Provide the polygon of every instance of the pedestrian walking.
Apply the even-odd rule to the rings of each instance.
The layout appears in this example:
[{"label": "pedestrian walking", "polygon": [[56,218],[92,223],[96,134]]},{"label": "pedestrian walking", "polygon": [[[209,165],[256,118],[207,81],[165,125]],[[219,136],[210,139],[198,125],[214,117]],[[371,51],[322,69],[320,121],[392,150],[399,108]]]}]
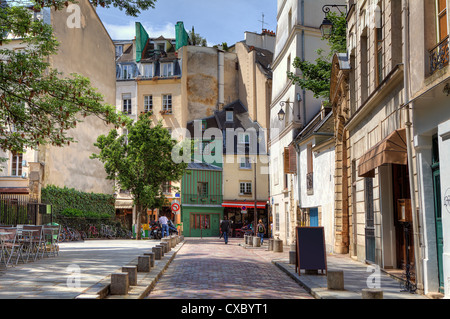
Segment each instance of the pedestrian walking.
[{"label": "pedestrian walking", "polygon": [[230,221],[226,218],[228,217],[224,216],[224,221],[223,219],[220,225],[220,229],[222,232],[222,236],[223,234],[225,244],[229,243],[228,242],[228,237],[230,229]]},{"label": "pedestrian walking", "polygon": [[263,238],[266,230],[264,224],[263,225],[262,220],[259,220],[259,222],[256,228],[257,236],[260,237],[261,245],[263,244]]},{"label": "pedestrian walking", "polygon": [[168,219],[165,215],[163,215],[159,218],[159,222],[161,226],[161,237],[164,238],[166,234],[169,236],[169,232]]}]

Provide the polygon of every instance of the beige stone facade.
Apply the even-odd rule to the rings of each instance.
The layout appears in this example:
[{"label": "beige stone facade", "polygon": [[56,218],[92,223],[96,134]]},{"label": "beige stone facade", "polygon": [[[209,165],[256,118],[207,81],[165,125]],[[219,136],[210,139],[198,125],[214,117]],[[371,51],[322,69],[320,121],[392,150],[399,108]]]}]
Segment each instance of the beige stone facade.
[{"label": "beige stone facade", "polygon": [[[113,184],[107,180],[102,163],[90,159],[91,154],[98,151],[93,145],[99,135],[108,133],[111,128],[96,117],[88,117],[74,129],[69,133],[77,142],[63,148],[53,147],[49,145],[41,147],[38,151],[27,150],[22,157],[23,161],[22,176],[12,177],[11,165],[11,154],[4,154],[10,159],[5,165],[0,182],[3,187],[28,187],[32,198],[40,200],[40,188],[48,185],[65,186],[82,191],[111,194],[113,193]],[[49,10],[46,18],[53,28],[55,36],[59,42],[58,53],[50,58],[51,67],[63,73],[63,76],[70,76],[70,73],[77,73],[90,79],[92,85],[103,95],[105,103],[115,105],[115,68],[114,45],[95,10],[87,0],[82,0],[77,3],[76,17],[65,8],[59,11]],[[21,47],[20,40],[14,40],[10,45]],[[70,22],[79,21],[79,25]]]}]

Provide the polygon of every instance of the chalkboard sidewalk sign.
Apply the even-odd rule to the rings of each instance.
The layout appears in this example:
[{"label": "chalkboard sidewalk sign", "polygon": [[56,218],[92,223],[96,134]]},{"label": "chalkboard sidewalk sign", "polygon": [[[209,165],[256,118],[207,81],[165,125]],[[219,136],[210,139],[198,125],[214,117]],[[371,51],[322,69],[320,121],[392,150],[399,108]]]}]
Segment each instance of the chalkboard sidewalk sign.
[{"label": "chalkboard sidewalk sign", "polygon": [[324,227],[296,227],[296,270],[300,276],[301,274],[301,270],[316,270],[327,271],[326,251],[325,246]]}]

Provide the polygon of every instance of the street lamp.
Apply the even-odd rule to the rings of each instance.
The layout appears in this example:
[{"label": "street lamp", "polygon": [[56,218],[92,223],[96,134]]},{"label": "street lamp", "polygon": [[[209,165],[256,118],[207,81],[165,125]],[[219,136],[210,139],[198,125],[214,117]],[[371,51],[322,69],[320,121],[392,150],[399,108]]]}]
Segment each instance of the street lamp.
[{"label": "street lamp", "polygon": [[[322,9],[325,15],[325,17],[320,27],[320,30],[323,38],[327,39],[331,36],[333,25],[333,23],[327,18],[327,14],[331,11],[331,8],[337,8],[337,9],[341,14],[345,13],[346,15],[347,11],[347,6],[345,5],[324,5]],[[345,8],[345,11],[341,11],[340,7],[341,8]]]},{"label": "street lamp", "polygon": [[282,108],[281,108],[279,112],[278,113],[278,117],[279,121],[283,121],[285,117],[285,113]]}]

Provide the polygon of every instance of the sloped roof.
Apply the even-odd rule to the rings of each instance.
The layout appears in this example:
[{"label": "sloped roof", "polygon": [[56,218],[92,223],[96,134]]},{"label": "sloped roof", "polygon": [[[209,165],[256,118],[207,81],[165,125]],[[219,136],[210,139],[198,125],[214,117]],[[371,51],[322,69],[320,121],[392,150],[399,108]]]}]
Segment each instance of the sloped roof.
[{"label": "sloped roof", "polygon": [[222,168],[219,167],[211,164],[200,162],[189,162],[187,168],[189,170],[207,170],[222,171]]},{"label": "sloped roof", "polygon": [[299,133],[295,139],[298,143],[316,134],[323,134],[332,136],[334,133],[334,127],[333,114],[330,108],[325,108],[325,115],[322,119],[322,110],[313,118],[303,130]]}]

